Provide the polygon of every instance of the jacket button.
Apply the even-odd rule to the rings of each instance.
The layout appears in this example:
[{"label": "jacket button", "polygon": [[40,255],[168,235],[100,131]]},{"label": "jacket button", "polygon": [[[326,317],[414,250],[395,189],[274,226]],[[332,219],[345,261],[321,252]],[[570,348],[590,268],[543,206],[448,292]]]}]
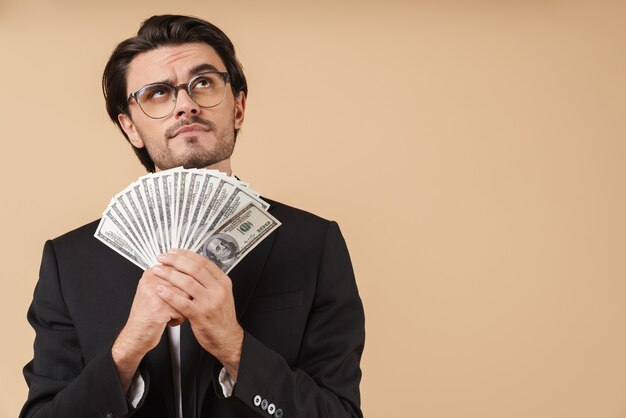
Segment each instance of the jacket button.
[{"label": "jacket button", "polygon": [[108,411],[105,415],[105,418],[112,418],[114,417],[113,413],[109,412]]},{"label": "jacket button", "polygon": [[281,418],[283,417],[283,413],[282,409],[277,409],[274,415],[275,418]]},{"label": "jacket button", "polygon": [[259,406],[261,405],[261,397],[258,395],[256,395],[253,400],[254,405],[258,407]]},{"label": "jacket button", "polygon": [[272,403],[271,402],[268,406],[267,411],[270,415],[273,415],[276,409],[274,404]]},{"label": "jacket button", "polygon": [[265,399],[263,399],[261,403],[261,409],[265,411],[268,407],[268,401]]}]

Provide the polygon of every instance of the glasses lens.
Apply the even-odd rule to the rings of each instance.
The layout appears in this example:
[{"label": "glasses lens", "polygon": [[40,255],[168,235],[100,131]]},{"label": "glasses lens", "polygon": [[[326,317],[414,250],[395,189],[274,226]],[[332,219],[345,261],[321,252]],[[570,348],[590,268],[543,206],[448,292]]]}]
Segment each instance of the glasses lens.
[{"label": "glasses lens", "polygon": [[193,99],[199,106],[206,107],[213,107],[219,105],[224,99],[226,90],[225,87],[225,82],[221,75],[213,73],[208,73],[206,74],[202,74],[193,79],[190,84],[189,90]]},{"label": "glasses lens", "polygon": [[146,87],[137,94],[137,102],[145,113],[152,118],[159,118],[164,117],[171,113],[175,106],[175,92],[171,85],[164,84],[154,84]]}]

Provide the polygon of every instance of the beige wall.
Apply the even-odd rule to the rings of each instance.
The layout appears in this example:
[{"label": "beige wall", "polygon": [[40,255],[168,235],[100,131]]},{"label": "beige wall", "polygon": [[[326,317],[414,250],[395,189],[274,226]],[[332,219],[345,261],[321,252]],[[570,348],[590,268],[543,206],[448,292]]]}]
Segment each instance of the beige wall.
[{"label": "beige wall", "polygon": [[2,144],[0,226],[1,290],[0,316],[5,319],[5,342],[0,349],[0,417],[15,416],[27,393],[20,369],[31,357],[33,333],[24,319],[36,279],[43,241],[98,217],[112,195],[143,173],[139,163],[105,114],[99,83],[104,64],[115,44],[135,31],[140,21],[152,14],[167,12],[194,14],[213,21],[233,37],[251,85],[246,123],[236,151],[234,170],[263,194],[339,221],[349,244],[367,314],[367,339],[362,390],[364,412],[370,417],[487,418],[626,417],[626,4],[622,1],[326,1],[300,4],[290,1],[217,2],[157,1],[89,2],[0,0],[0,139]]}]

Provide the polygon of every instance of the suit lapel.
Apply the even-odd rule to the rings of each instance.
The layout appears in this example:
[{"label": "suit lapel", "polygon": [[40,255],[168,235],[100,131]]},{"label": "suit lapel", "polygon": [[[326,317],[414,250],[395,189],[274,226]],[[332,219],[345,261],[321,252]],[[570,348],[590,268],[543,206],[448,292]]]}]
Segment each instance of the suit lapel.
[{"label": "suit lapel", "polygon": [[255,289],[259,278],[264,268],[275,238],[276,232],[273,232],[268,236],[255,248],[242,259],[233,269],[229,274],[232,281],[233,293],[237,316],[240,321]]}]

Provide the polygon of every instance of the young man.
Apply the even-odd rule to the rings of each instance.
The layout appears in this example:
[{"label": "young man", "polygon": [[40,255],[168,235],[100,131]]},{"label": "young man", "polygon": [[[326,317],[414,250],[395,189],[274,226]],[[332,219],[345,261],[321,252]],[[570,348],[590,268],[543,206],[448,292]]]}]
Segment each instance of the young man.
[{"label": "young man", "polygon": [[[361,354],[364,342],[364,316],[347,249],[337,224],[270,200],[270,213],[283,224],[227,274],[206,257],[184,250],[173,250],[159,257],[160,264],[143,272],[94,238],[96,221],[46,243],[38,282],[28,317],[36,332],[34,359],[24,368],[30,394],[20,416],[28,417],[231,417],[361,417],[359,391]],[[137,36],[122,42],[111,55],[102,78],[108,113],[121,130],[149,172],[177,167],[218,169],[231,175],[230,160],[238,131],[245,118],[247,83],[230,41],[217,27],[200,19],[170,15],[152,17],[142,24]]]}]

